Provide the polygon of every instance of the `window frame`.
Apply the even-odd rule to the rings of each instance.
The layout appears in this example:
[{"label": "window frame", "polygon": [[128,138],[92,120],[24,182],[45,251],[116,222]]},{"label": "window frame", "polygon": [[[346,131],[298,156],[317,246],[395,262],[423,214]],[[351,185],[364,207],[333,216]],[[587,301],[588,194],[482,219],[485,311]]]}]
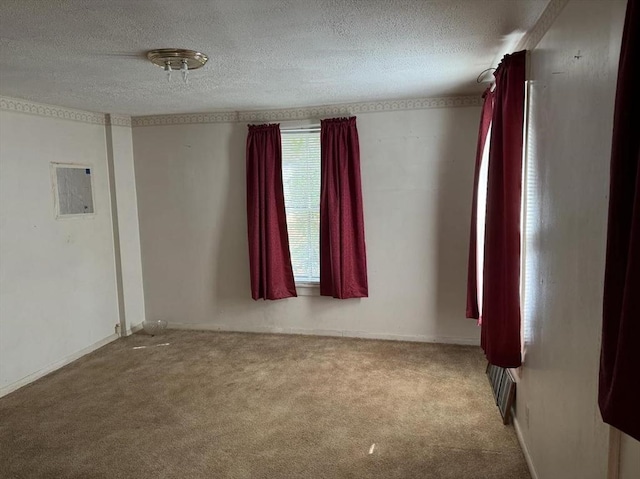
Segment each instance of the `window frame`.
[{"label": "window frame", "polygon": [[[291,131],[300,130],[311,130],[320,129],[320,122],[317,120],[310,119],[308,120],[302,120],[284,121],[280,122],[281,139],[286,134],[292,134]],[[298,296],[319,296],[320,283],[319,279],[316,281],[302,280],[296,279],[294,274],[295,284]]]}]

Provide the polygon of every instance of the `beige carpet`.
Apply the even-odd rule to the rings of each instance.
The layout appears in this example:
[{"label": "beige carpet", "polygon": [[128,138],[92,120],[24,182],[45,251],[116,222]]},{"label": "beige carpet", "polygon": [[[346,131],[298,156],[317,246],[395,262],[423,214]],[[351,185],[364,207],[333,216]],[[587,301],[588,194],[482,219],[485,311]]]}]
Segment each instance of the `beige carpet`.
[{"label": "beige carpet", "polygon": [[0,478],[385,478],[517,479],[530,477],[512,427],[503,426],[485,375],[485,363],[479,348],[447,345],[279,335],[170,331],[155,337],[139,334],[117,341],[32,384],[0,399]]}]

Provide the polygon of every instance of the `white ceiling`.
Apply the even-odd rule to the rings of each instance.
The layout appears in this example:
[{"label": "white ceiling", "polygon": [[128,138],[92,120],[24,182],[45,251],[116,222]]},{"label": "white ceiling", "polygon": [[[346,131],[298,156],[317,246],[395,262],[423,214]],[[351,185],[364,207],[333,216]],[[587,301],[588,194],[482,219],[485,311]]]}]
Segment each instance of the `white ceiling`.
[{"label": "white ceiling", "polygon": [[[204,0],[1,0],[0,5],[0,95],[86,110],[136,115],[224,110],[257,110],[367,101],[443,96],[479,93],[483,87],[475,82],[479,72],[495,63],[535,23],[549,0]],[[204,68],[190,72],[190,84],[184,85],[177,73],[168,84],[161,69],[149,63],[144,54],[153,48],[189,48],[208,54],[210,59]]]}]

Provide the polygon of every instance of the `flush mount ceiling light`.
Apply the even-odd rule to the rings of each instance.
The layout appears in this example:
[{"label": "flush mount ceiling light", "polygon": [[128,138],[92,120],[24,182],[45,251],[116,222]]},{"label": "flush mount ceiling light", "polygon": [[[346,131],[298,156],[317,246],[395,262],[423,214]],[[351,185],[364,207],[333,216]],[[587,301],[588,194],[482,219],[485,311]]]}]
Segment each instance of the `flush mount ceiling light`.
[{"label": "flush mount ceiling light", "polygon": [[156,49],[148,52],[147,57],[152,63],[164,69],[166,73],[168,82],[171,78],[171,71],[176,70],[181,71],[184,83],[188,83],[188,71],[200,68],[205,65],[208,59],[207,55],[196,51],[183,49]]}]

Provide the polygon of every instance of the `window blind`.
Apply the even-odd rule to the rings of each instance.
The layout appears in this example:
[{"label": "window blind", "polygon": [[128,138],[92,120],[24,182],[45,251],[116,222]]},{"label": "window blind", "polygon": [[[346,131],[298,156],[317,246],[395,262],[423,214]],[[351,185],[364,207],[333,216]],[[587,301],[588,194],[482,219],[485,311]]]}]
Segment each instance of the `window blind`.
[{"label": "window blind", "polygon": [[318,128],[307,130],[282,130],[282,168],[287,224],[293,271],[296,282],[319,282],[319,215],[320,193],[320,133]]}]

